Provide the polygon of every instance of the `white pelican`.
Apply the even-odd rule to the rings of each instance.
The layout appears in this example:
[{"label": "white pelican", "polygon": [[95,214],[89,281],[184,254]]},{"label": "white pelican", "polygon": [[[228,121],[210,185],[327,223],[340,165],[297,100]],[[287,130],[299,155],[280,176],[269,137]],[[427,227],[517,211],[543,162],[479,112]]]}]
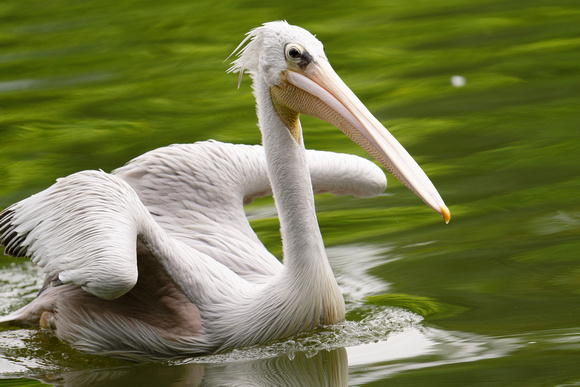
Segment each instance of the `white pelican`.
[{"label": "white pelican", "polygon": [[[304,150],[299,112],[321,118],[342,130],[448,221],[450,213],[427,176],[393,136],[379,123],[333,71],[318,40],[306,30],[280,22],[270,22],[252,30],[234,52],[239,54],[230,71],[251,74],[263,147],[209,142],[163,148],[139,157],[113,173],[83,171],[58,180],[53,186],[7,208],[0,215],[0,237],[8,255],[29,257],[46,272],[46,284],[32,303],[0,320],[5,323],[34,324],[50,329],[60,338],[82,351],[138,359],[156,359],[212,353],[250,344],[261,343],[344,320],[345,302],[329,265],[315,214],[313,191],[327,191],[343,194],[373,195],[383,191],[386,181],[374,164],[356,157]],[[252,230],[243,211],[243,202],[272,191],[280,221],[283,244],[283,265],[267,252]]]}]

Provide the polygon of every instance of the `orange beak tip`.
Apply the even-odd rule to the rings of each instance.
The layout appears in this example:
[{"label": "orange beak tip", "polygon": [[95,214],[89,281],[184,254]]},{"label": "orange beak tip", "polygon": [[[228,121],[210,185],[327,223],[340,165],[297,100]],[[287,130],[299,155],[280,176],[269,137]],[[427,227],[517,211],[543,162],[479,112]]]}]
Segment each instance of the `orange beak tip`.
[{"label": "orange beak tip", "polygon": [[449,209],[446,207],[443,206],[439,209],[441,210],[441,214],[446,224],[448,224],[450,220],[451,215]]}]

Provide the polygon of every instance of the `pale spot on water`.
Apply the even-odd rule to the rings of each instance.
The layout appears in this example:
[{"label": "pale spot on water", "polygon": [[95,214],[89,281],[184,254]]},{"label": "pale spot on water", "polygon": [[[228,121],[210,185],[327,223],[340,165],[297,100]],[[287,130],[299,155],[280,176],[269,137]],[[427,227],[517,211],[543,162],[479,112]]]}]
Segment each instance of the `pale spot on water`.
[{"label": "pale spot on water", "polygon": [[459,75],[455,75],[451,77],[451,83],[453,86],[458,88],[466,85],[466,81],[465,77]]}]

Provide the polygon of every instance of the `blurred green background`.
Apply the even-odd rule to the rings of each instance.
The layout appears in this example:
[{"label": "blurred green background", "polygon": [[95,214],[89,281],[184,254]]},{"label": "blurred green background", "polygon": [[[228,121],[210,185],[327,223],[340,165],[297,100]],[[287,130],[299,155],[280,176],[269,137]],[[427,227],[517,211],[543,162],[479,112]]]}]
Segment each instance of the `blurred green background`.
[{"label": "blurred green background", "polygon": [[[212,138],[226,142],[255,144],[261,142],[248,77],[237,90],[237,75],[226,74],[229,55],[250,29],[268,21],[285,19],[318,35],[336,72],[414,156],[434,182],[453,213],[448,226],[390,175],[387,194],[371,199],[317,197],[320,224],[327,246],[344,252],[374,246],[380,253],[366,271],[399,297],[383,296],[373,300],[384,308],[395,306],[426,315],[423,325],[444,332],[461,332],[454,344],[482,336],[495,343],[507,343],[504,353],[486,352],[471,361],[438,347],[436,363],[430,351],[406,360],[406,370],[388,372],[395,362],[376,360],[370,354],[363,364],[348,366],[350,385],[580,385],[580,330],[580,4],[576,1],[469,1],[465,0],[321,2],[190,1],[32,1],[2,0],[0,8],[0,209],[51,185],[57,178],[84,169],[112,170],[140,154],[157,147]],[[47,347],[52,356],[39,367],[42,373],[64,366],[69,371],[119,365],[79,354],[35,331],[29,335],[8,329],[3,334],[0,368],[45,358]],[[5,297],[0,309],[4,313],[21,305],[21,296],[33,297],[36,271],[12,281],[14,270],[27,271],[27,260],[0,259],[0,290]],[[322,121],[303,117],[306,147],[368,156],[340,132]],[[275,217],[260,217],[252,223],[266,246],[279,256],[281,250]],[[371,308],[349,300],[350,320],[360,320]],[[268,198],[251,205],[249,212],[273,206]],[[452,76],[462,76],[466,84],[457,88],[451,81]],[[20,339],[27,344],[18,352],[11,347]],[[182,369],[174,365],[166,374]],[[25,383],[19,379],[0,383]],[[364,293],[378,296],[368,287]]]}]

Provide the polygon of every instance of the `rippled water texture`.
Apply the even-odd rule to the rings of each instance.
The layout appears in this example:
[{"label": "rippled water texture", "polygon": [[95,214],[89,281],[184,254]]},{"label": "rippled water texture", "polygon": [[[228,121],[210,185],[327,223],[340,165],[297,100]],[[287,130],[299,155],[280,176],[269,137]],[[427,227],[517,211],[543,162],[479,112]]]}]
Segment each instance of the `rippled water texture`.
[{"label": "rippled water texture", "polygon": [[[131,385],[370,385],[580,386],[580,156],[580,8],[576,1],[429,1],[285,2],[281,3],[192,1],[31,1],[3,0],[0,9],[0,209],[47,187],[58,178],[86,168],[110,171],[149,149],[211,138],[225,142],[257,144],[260,140],[248,78],[237,91],[237,76],[224,73],[229,64],[223,62],[249,29],[271,20],[286,19],[318,35],[336,72],[421,164],[439,190],[453,214],[449,226],[390,175],[386,194],[369,199],[323,195],[316,198],[319,221],[331,263],[348,303],[346,323],[275,342],[212,356],[147,365],[81,354],[40,330],[0,328],[0,385]],[[41,285],[42,275],[27,260],[2,257],[0,261],[0,313],[5,314],[29,302]],[[331,125],[306,117],[302,120],[306,147],[365,155],[361,150]],[[247,207],[249,219],[265,245],[277,256],[281,255],[280,235],[272,201],[266,197]]]}]

